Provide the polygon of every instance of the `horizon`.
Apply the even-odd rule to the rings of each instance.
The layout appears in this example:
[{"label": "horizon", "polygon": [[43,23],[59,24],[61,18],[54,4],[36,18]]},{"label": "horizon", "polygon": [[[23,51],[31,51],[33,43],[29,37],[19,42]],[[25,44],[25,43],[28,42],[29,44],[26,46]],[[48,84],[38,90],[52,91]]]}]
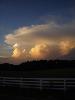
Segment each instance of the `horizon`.
[{"label": "horizon", "polygon": [[45,61],[43,62],[59,62],[57,63],[62,62],[62,63],[65,62],[75,62],[75,58],[74,60],[68,59],[55,59],[43,60],[28,60],[22,61],[21,59],[19,63],[19,60],[16,59],[16,62],[15,59],[10,58],[12,59],[6,58],[2,58],[4,59],[0,58],[2,59],[0,62],[1,65],[6,64],[7,64],[11,65],[9,64],[14,65],[19,65],[23,64],[36,62],[36,63]]}]

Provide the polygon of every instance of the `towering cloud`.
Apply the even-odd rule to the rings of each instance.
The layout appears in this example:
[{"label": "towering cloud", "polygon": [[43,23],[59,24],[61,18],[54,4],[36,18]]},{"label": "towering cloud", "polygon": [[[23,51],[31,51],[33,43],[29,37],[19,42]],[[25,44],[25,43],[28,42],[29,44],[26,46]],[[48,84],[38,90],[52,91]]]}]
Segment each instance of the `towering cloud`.
[{"label": "towering cloud", "polygon": [[21,50],[20,50],[17,48],[16,47],[13,51],[12,57],[16,58],[20,58],[21,54],[22,54]]},{"label": "towering cloud", "polygon": [[10,46],[12,47],[13,51],[11,56],[14,57],[18,58],[20,57],[24,59],[47,59],[52,58],[52,60],[55,56],[55,58],[59,58],[59,55],[61,58],[61,55],[67,55],[69,54],[71,50],[75,48],[75,30],[74,25],[75,27],[75,21],[73,22],[71,22],[67,24],[61,24],[61,25],[54,22],[52,22],[44,24],[28,26],[26,27],[27,26],[18,29],[14,31],[15,32],[9,34],[5,36],[5,43],[6,43]]},{"label": "towering cloud", "polygon": [[[19,59],[25,58],[23,57],[27,56],[25,54],[25,49],[20,48],[18,44],[17,43],[13,45],[13,52],[11,57]],[[21,58],[21,57],[22,57],[22,58]]]},{"label": "towering cloud", "polygon": [[29,52],[32,58],[37,59],[46,59],[50,53],[50,49],[48,45],[44,43],[40,44],[35,45],[33,48],[31,48],[30,52]]}]

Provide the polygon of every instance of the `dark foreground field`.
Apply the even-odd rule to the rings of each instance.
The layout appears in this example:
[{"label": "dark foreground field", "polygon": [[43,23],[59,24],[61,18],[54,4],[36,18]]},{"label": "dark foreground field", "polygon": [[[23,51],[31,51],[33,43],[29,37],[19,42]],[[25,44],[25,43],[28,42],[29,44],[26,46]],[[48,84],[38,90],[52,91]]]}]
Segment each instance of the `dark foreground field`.
[{"label": "dark foreground field", "polygon": [[[31,77],[35,78],[39,77],[40,78],[54,78],[52,77],[57,78],[75,78],[75,61],[62,61],[57,60],[53,61],[36,61],[24,63],[19,65],[5,64],[1,64],[0,67],[0,77],[13,77],[18,78],[16,77],[27,78],[25,77],[33,78]],[[75,100],[75,88],[70,89],[63,91],[65,90],[53,90],[49,89],[49,90],[31,89],[26,89],[24,88],[14,87],[0,86],[0,100],[15,100],[13,99],[18,100]]]},{"label": "dark foreground field", "polygon": [[23,89],[17,88],[7,87],[3,87],[5,88],[0,87],[0,100],[15,100],[13,99],[18,100],[75,100],[75,91],[71,90],[65,91],[65,94],[64,91],[60,90],[59,91],[57,90],[48,90],[50,91],[42,90],[42,91],[30,89]]},{"label": "dark foreground field", "polygon": [[4,88],[0,88],[0,100],[6,100],[4,99],[11,100],[15,100],[13,99],[18,100],[64,100],[64,92],[62,91],[51,91],[53,90],[49,91],[44,91],[46,90],[41,91],[37,90],[27,89],[13,88],[6,87]]}]

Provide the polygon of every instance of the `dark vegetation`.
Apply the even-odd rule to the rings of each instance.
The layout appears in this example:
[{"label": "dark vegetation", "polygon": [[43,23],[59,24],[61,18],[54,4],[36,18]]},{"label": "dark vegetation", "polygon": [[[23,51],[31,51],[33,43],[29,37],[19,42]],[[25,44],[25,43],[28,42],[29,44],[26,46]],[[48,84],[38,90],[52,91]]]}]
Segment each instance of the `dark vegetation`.
[{"label": "dark vegetation", "polygon": [[14,70],[18,71],[31,70],[38,70],[47,69],[60,68],[74,68],[75,66],[75,60],[70,60],[72,61],[68,60],[51,60],[49,61],[45,60],[41,60],[39,61],[28,61],[19,65],[15,65],[6,63],[4,64],[0,64],[0,70]]},{"label": "dark vegetation", "polygon": [[39,61],[32,61],[28,62],[30,61],[20,64],[21,65],[6,64],[8,63],[2,64],[0,64],[0,76],[7,76],[22,77],[75,77],[75,60],[70,60],[72,61],[66,60],[51,60],[49,61],[45,60],[41,60]]}]

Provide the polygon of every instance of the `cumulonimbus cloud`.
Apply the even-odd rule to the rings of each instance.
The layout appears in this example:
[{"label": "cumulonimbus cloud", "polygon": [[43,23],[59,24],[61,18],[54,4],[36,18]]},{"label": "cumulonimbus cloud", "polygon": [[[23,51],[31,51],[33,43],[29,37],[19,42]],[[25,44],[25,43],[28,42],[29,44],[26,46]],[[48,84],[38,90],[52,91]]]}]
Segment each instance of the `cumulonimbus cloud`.
[{"label": "cumulonimbus cloud", "polygon": [[[52,55],[52,54],[56,57],[58,57],[58,55],[65,55],[69,53],[70,51],[71,50],[75,48],[75,22],[71,22],[67,24],[61,24],[61,25],[54,22],[51,22],[49,23],[37,25],[26,26],[15,30],[15,31],[11,33],[6,35],[5,38],[5,43],[6,43],[12,47],[13,48],[15,47],[13,46],[17,43],[19,46],[18,50],[16,51],[20,51],[21,55],[23,53],[22,51],[24,50],[28,52],[27,55],[29,54],[30,55],[26,57],[31,57],[31,59],[34,58],[41,59],[45,58],[43,59],[47,58],[46,59],[50,57],[51,59]],[[56,53],[57,52],[59,53]]]}]

